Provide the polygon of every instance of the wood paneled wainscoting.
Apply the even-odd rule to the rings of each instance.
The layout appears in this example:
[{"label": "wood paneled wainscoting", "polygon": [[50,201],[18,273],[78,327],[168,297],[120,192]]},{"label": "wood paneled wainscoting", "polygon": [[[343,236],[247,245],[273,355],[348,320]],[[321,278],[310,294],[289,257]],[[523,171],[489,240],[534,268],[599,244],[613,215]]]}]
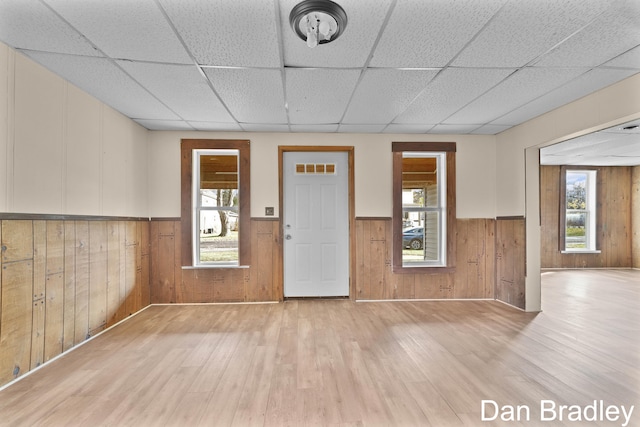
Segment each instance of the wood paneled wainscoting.
[{"label": "wood paneled wainscoting", "polygon": [[[457,219],[456,270],[448,273],[400,274],[392,272],[391,258],[392,248],[392,227],[390,218],[356,218],[355,268],[351,273],[355,291],[354,300],[414,299],[499,299],[524,309],[524,219],[506,224],[501,229],[500,240],[496,239],[497,220],[491,219]],[[181,226],[179,218],[169,219],[152,219],[151,224],[151,303],[202,303],[225,302],[282,301],[282,263],[279,219],[251,219],[251,265],[243,268],[182,268],[181,263]],[[499,256],[499,272],[495,263]],[[496,283],[503,284],[496,289]],[[507,290],[505,283],[511,284]]]},{"label": "wood paneled wainscoting", "polygon": [[181,223],[179,218],[151,219],[151,255],[152,260],[151,289],[151,303],[204,303],[227,302],[277,301],[282,300],[282,264],[280,248],[280,223],[278,219],[251,219],[251,266],[236,268],[182,268],[181,263]]},{"label": "wood paneled wainscoting", "polygon": [[121,220],[86,218],[54,217],[50,216],[7,214],[1,220],[0,236],[2,250],[0,260],[0,386],[8,382],[75,346],[108,327],[149,305],[149,220],[125,219]]},{"label": "wood paneled wainscoting", "polygon": [[525,309],[526,236],[526,226],[525,219],[521,217],[501,217],[496,220],[496,284],[495,297],[496,299],[522,309]]},{"label": "wood paneled wainscoting", "polygon": [[392,272],[392,218],[356,218],[356,299],[363,300],[407,299],[463,299],[468,298],[493,299],[495,278],[495,219],[457,219],[456,264],[455,272],[447,273],[436,273],[433,268],[424,274],[406,273],[400,274]]}]

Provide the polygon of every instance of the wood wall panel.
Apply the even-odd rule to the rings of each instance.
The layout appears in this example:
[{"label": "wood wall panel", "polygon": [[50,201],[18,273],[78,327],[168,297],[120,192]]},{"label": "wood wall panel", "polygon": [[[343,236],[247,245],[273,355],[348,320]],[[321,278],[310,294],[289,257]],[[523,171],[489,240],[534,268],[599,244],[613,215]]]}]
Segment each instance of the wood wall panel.
[{"label": "wood wall panel", "polygon": [[[1,284],[2,282],[0,321],[0,385],[8,382],[30,370],[31,366],[31,353],[33,305],[32,280],[33,274],[33,259],[20,261],[2,263]],[[6,230],[3,226],[3,238]]]},{"label": "wood wall panel", "polygon": [[66,221],[64,224],[65,243],[64,254],[64,302],[63,351],[67,351],[75,345],[75,333],[76,293],[76,229],[74,221]]},{"label": "wood wall panel", "polygon": [[106,328],[107,310],[107,228],[106,221],[90,221],[89,226],[89,312],[89,335],[93,336]]},{"label": "wood wall panel", "polygon": [[[126,301],[127,290],[126,273],[126,225],[121,221],[117,226],[119,235],[118,241],[119,249],[118,248],[119,256],[119,276],[118,280],[119,286],[119,301],[125,301]],[[116,318],[121,319],[127,317],[127,310],[126,303],[121,303],[119,302],[117,310]]]},{"label": "wood wall panel", "polygon": [[[176,260],[180,260],[181,254],[179,246],[179,240],[176,235],[176,229],[180,227],[180,222],[171,220],[153,220],[150,225],[151,233],[151,247],[150,251],[151,263],[151,274],[150,278],[151,298],[151,303],[173,303],[177,302],[176,295],[176,286],[180,286],[182,279],[182,272],[177,269]],[[181,278],[176,281],[176,277]]]},{"label": "wood wall panel", "polygon": [[62,353],[63,349],[64,333],[64,274],[61,272],[47,275],[46,279],[45,300],[44,306],[46,307],[45,316],[45,331],[44,335],[45,339],[44,348],[44,362],[48,361]]},{"label": "wood wall panel", "polygon": [[254,220],[252,226],[252,237],[251,242],[253,249],[252,251],[250,277],[245,291],[246,295],[246,301],[269,301],[281,299],[281,262],[280,252],[276,246],[279,242],[279,222],[271,220]]},{"label": "wood wall panel", "polygon": [[495,298],[499,300],[523,309],[525,308],[525,264],[526,260],[525,219],[515,218],[517,219],[500,219],[496,220],[495,242],[496,250],[496,264],[495,271],[496,277]]},{"label": "wood wall panel", "polygon": [[122,306],[120,303],[121,297],[121,278],[120,227],[118,222],[112,221],[107,224],[107,327],[116,323],[122,314],[119,310]]},{"label": "wood wall panel", "polygon": [[32,369],[42,364],[44,360],[45,324],[45,308],[46,258],[46,248],[47,238],[46,221],[40,220],[32,221],[33,235],[33,276],[31,281],[31,287],[33,294],[33,306],[31,342],[31,353],[30,368]]},{"label": "wood wall panel", "polygon": [[250,266],[239,268],[181,268],[181,224],[179,220],[158,219],[151,221],[149,241],[151,265],[150,276],[150,298],[152,303],[205,303],[224,302],[277,301],[282,299],[282,264],[279,219],[252,219],[250,230],[251,235],[250,242],[252,246]]},{"label": "wood wall panel", "polygon": [[75,309],[74,344],[76,345],[86,340],[89,336],[89,221],[76,221],[76,238],[75,247],[76,251],[75,256],[75,277],[76,281],[75,292]]},{"label": "wood wall panel", "polygon": [[[351,278],[354,283],[355,299],[366,300],[423,298],[427,299],[474,298],[494,298],[495,280],[495,219],[458,219],[457,226],[461,229],[456,233],[457,259],[455,273],[396,274],[392,272],[391,220],[387,218],[361,218],[355,220],[355,267]],[[182,268],[179,263],[181,254],[180,241],[176,236],[180,229],[180,220],[152,220],[150,228],[151,286],[151,303],[197,303],[257,301],[276,301],[282,299],[282,267],[279,220],[253,219],[251,229],[252,258],[251,265],[244,268]]]},{"label": "wood wall panel", "polygon": [[454,284],[454,298],[468,298],[468,295],[474,295],[478,298],[494,298],[495,270],[495,221],[490,219],[459,219],[457,226],[457,265]]},{"label": "wood wall panel", "polygon": [[33,259],[33,221],[27,220],[4,220],[2,223],[2,262],[10,262],[22,260]]},{"label": "wood wall panel", "polygon": [[140,308],[150,305],[150,286],[147,285],[150,283],[150,229],[149,224],[143,223],[139,223],[140,243],[140,281],[139,281],[141,289],[140,296],[141,294]]},{"label": "wood wall panel", "polygon": [[560,224],[560,166],[540,166],[541,208],[541,268],[611,268],[622,267],[627,268],[633,266],[632,257],[632,167],[600,167],[598,173],[597,229],[600,253],[562,253],[559,248]]},{"label": "wood wall panel", "polygon": [[63,221],[55,220],[51,221],[46,221],[46,257],[45,304],[46,308],[45,315],[45,331],[44,360],[45,362],[57,356],[63,351],[64,329],[64,261],[65,236],[64,225]]},{"label": "wood wall panel", "polygon": [[640,166],[635,166],[632,170],[631,206],[632,228],[632,264],[633,268],[640,268]]},{"label": "wood wall panel", "polygon": [[[149,283],[142,281],[149,277],[149,223],[144,221],[32,219],[18,220],[0,220],[0,238],[2,245],[0,288],[0,386],[8,382],[78,344],[104,328],[108,320],[112,324],[128,316],[126,295],[120,285],[121,277],[133,278],[130,288],[133,295],[129,309],[137,311],[148,305]],[[127,248],[132,252],[130,264],[124,261]],[[133,237],[128,240],[124,238],[127,229]],[[141,247],[140,241],[148,242],[146,248]]]},{"label": "wood wall panel", "polygon": [[494,271],[495,221],[491,219],[458,219],[456,226],[456,264],[455,273],[437,273],[432,270],[427,273],[393,273],[391,259],[392,255],[391,230],[392,224],[390,219],[360,218],[356,220],[356,299],[370,300],[391,299],[439,299],[462,298],[493,298],[495,275]]}]

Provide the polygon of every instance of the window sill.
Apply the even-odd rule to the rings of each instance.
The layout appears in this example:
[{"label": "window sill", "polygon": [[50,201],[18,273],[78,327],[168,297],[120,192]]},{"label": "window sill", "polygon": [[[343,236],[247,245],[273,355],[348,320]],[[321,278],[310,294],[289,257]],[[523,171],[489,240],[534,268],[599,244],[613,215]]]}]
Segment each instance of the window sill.
[{"label": "window sill", "polygon": [[181,268],[184,270],[188,270],[209,269],[246,269],[250,267],[251,266],[245,265],[200,265],[196,266],[182,266]]},{"label": "window sill", "polygon": [[563,254],[599,254],[602,252],[599,250],[565,250],[560,252]]}]

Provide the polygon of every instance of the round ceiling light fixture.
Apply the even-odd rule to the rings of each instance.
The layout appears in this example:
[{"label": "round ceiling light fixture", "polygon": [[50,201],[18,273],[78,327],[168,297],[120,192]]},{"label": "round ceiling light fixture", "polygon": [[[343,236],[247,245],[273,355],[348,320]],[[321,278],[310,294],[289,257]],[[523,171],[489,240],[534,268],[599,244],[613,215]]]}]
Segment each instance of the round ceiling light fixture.
[{"label": "round ceiling light fixture", "polygon": [[311,48],[315,47],[319,44],[326,44],[338,38],[347,26],[347,16],[343,8],[331,0],[305,0],[293,7],[289,18],[291,27],[301,39],[306,41],[307,45]]}]

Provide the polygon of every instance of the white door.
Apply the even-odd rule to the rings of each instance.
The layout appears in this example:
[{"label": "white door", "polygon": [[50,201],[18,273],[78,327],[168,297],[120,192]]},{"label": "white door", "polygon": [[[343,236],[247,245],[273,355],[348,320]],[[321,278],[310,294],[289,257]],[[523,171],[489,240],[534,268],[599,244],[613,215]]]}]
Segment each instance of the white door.
[{"label": "white door", "polygon": [[284,152],[283,190],[284,260],[284,297],[349,296],[349,235],[348,152]]}]

